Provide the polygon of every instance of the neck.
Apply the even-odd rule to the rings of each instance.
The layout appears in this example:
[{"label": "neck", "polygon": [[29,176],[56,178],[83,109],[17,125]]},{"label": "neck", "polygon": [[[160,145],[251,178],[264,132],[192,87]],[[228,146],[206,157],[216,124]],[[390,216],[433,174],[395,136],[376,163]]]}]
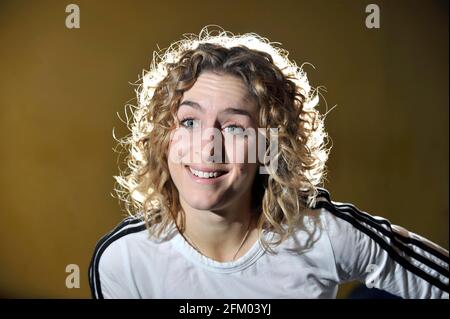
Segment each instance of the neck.
[{"label": "neck", "polygon": [[246,253],[252,246],[257,239],[256,220],[256,216],[252,210],[250,203],[250,198],[243,198],[236,203],[222,210],[215,211],[205,210],[198,210],[188,206],[185,201],[180,198],[180,202],[185,214],[185,230],[183,234],[190,244],[204,255],[217,261],[231,261],[240,257]]}]

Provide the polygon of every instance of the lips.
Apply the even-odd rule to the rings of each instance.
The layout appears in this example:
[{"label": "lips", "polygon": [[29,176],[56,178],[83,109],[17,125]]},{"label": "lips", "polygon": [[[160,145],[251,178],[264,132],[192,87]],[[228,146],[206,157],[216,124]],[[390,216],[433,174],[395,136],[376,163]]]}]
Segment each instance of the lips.
[{"label": "lips", "polygon": [[226,174],[229,171],[227,171],[223,169],[219,169],[208,167],[198,167],[186,166],[192,175],[200,179],[208,180],[212,180],[220,177]]}]

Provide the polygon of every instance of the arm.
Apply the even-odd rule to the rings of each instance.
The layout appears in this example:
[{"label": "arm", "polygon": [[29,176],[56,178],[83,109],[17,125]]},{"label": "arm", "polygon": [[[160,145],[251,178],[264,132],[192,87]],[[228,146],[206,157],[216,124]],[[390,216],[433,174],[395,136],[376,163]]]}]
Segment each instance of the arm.
[{"label": "arm", "polygon": [[341,283],[354,280],[362,281],[370,288],[374,287],[404,298],[449,298],[449,282],[448,251],[422,237],[390,223],[388,220],[370,215],[361,211],[352,205],[332,202],[326,197],[318,202],[317,206],[326,210],[324,215],[325,223],[334,254],[338,278]]}]

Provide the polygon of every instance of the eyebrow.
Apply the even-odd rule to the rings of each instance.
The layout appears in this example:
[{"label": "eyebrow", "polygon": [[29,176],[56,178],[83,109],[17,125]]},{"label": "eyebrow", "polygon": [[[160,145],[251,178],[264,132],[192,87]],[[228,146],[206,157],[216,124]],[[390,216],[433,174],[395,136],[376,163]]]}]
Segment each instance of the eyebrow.
[{"label": "eyebrow", "polygon": [[[229,107],[222,111],[221,113],[235,114],[247,116],[252,119],[253,118],[250,112],[247,111],[240,108],[233,107]],[[198,103],[193,101],[187,100],[185,100],[180,103],[179,108],[183,105],[189,106],[202,112],[204,112],[204,108]]]}]

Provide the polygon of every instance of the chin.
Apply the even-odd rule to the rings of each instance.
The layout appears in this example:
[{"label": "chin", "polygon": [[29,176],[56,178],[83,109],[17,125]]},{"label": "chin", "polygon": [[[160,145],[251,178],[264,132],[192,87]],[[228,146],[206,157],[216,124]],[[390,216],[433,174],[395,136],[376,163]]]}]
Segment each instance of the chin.
[{"label": "chin", "polygon": [[219,200],[214,200],[211,196],[203,195],[205,194],[200,194],[197,196],[192,196],[192,194],[188,194],[188,196],[184,196],[184,200],[188,206],[192,208],[198,210],[212,210],[219,207],[220,205]]}]

